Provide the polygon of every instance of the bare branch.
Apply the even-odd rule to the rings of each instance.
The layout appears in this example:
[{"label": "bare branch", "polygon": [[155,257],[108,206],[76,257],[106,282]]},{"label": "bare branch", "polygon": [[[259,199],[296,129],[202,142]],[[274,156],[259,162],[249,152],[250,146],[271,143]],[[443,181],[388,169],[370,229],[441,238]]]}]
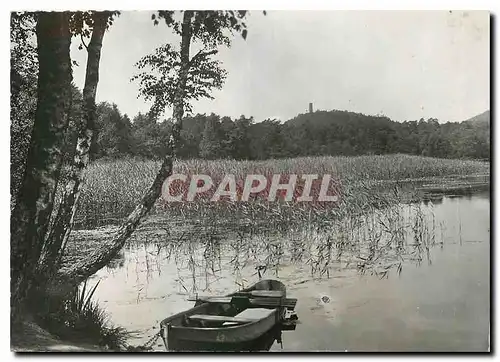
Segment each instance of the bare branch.
[{"label": "bare branch", "polygon": [[189,63],[189,67],[190,66],[199,58],[206,57],[210,55],[213,55],[218,53],[218,50],[215,49],[210,51],[205,51],[205,52],[201,50],[196,54],[193,56]]},{"label": "bare branch", "polygon": [[84,40],[83,34],[80,34],[81,40],[81,41],[83,45],[86,49],[88,52],[88,47]]}]

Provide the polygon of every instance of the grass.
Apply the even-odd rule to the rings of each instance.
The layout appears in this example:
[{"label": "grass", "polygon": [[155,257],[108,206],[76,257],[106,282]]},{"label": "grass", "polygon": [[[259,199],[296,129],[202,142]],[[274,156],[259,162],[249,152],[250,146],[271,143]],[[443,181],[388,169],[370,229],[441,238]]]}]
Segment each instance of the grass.
[{"label": "grass", "polygon": [[40,325],[45,328],[51,333],[59,337],[63,340],[90,344],[114,350],[120,350],[127,347],[127,339],[129,334],[124,328],[117,326],[113,326],[109,321],[106,312],[92,299],[99,283],[96,283],[93,288],[87,290],[87,282],[84,282],[81,286],[74,289],[70,296],[63,299],[57,297],[45,296],[43,304],[44,311],[38,314],[38,318]]},{"label": "grass", "polygon": [[[234,220],[272,220],[278,224],[291,220],[307,218],[317,220],[330,219],[340,212],[353,212],[368,203],[383,202],[382,189],[388,189],[387,185],[395,182],[408,183],[421,179],[452,176],[462,176],[478,174],[489,174],[489,164],[477,161],[465,160],[441,159],[397,154],[397,155],[345,157],[314,157],[259,161],[218,160],[214,161],[200,160],[179,161],[174,166],[174,172],[186,175],[199,174],[209,174],[215,183],[227,174],[233,174],[237,180],[242,180],[249,174],[320,174],[330,174],[340,180],[341,190],[341,201],[337,206],[306,203],[292,204],[288,203],[248,202],[220,202],[216,203],[196,202],[185,202],[165,204],[161,199],[156,202],[153,212],[178,217],[202,220],[222,218]],[[90,165],[86,172],[86,181],[81,194],[76,219],[76,227],[92,227],[117,223],[133,209],[154,178],[159,166],[159,162],[129,159],[113,161],[98,161]]]},{"label": "grass", "polygon": [[[413,260],[419,263],[426,258],[430,261],[429,250],[436,242],[439,229],[432,215],[424,215],[418,202],[409,207],[405,202],[412,199],[411,191],[432,179],[466,180],[469,175],[489,175],[489,164],[483,162],[443,159],[403,155],[336,157],[321,157],[260,161],[204,160],[181,161],[175,164],[174,172],[188,175],[197,173],[211,175],[213,179],[220,179],[228,172],[241,179],[248,174],[294,173],[301,174],[313,173],[317,174],[330,173],[341,180],[341,200],[334,205],[307,203],[266,202],[260,199],[252,202],[207,203],[202,201],[174,203],[166,205],[159,199],[154,208],[155,218],[151,218],[131,238],[130,243],[155,243],[159,248],[170,248],[175,255],[191,255],[181,269],[190,271],[188,278],[195,284],[196,276],[212,273],[220,268],[220,255],[231,254],[235,276],[252,259],[266,270],[278,272],[281,264],[290,262],[309,266],[312,275],[329,277],[333,266],[355,267],[362,272],[369,271],[383,276],[394,266],[401,272],[402,260]],[[87,180],[82,192],[77,218],[89,220],[106,225],[118,221],[132,210],[155,175],[160,163],[151,161],[120,160],[112,162],[94,162],[87,171]],[[198,261],[194,253],[201,250]]]}]

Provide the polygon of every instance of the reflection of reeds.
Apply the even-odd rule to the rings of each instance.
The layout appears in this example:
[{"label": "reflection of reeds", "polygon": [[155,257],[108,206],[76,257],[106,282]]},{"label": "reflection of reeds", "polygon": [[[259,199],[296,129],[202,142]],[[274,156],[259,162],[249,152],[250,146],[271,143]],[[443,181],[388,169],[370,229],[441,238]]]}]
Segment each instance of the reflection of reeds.
[{"label": "reflection of reeds", "polygon": [[196,292],[199,288],[197,277],[205,276],[205,290],[228,264],[233,272],[235,284],[243,285],[245,278],[251,275],[265,277],[269,272],[278,277],[281,266],[287,264],[308,265],[312,276],[330,278],[333,270],[356,264],[360,273],[368,273],[382,277],[387,277],[391,269],[401,274],[404,260],[410,260],[419,263],[425,258],[431,264],[431,249],[435,244],[443,245],[442,230],[436,220],[432,205],[419,203],[409,205],[402,203],[400,197],[393,197],[371,203],[367,195],[363,206],[351,207],[350,212],[337,211],[337,218],[332,220],[329,227],[322,223],[318,228],[313,224],[291,226],[288,230],[261,230],[260,235],[257,229],[244,225],[233,233],[221,233],[224,229],[219,225],[211,224],[205,226],[197,239],[187,240],[177,244],[178,278],[185,292]]},{"label": "reflection of reeds", "polygon": [[[131,244],[154,244],[137,263],[144,263],[147,282],[155,270],[160,274],[162,259],[174,256],[179,283],[186,293],[208,288],[222,269],[232,270],[238,284],[252,273],[267,277],[270,272],[278,277],[284,264],[308,265],[312,276],[329,278],[335,269],[356,265],[361,273],[369,272],[384,277],[393,269],[400,273],[405,261],[410,260],[420,263],[425,258],[431,264],[431,250],[434,245],[444,246],[443,223],[436,223],[432,203],[422,204],[417,197],[402,191],[402,179],[482,172],[484,165],[479,163],[396,155],[391,156],[353,157],[327,157],[257,162],[215,161],[192,161],[177,163],[175,171],[186,174],[203,173],[219,177],[226,173],[233,173],[237,178],[252,173],[284,173],[313,174],[330,173],[342,180],[339,203],[329,205],[277,202],[203,203],[195,202],[164,205],[159,200],[154,211],[156,223],[146,230],[146,224],[130,240]],[[80,215],[100,218],[110,213],[124,215],[134,205],[158,166],[152,162],[118,161],[114,163],[94,163],[87,172],[87,182],[82,193]],[[458,211],[459,235],[462,244],[461,218]],[[405,185],[411,189],[413,182],[406,180]],[[406,204],[407,199],[415,202],[410,206]]]},{"label": "reflection of reeds", "polygon": [[291,254],[291,262],[294,263],[299,263],[303,260],[305,252],[306,252],[305,243],[303,239],[292,234],[291,239],[291,246],[290,250]]},{"label": "reflection of reeds", "polygon": [[458,229],[459,235],[459,240],[461,246],[462,244],[462,225],[460,211],[459,204],[457,204],[458,223],[458,225],[459,231]]},{"label": "reflection of reeds", "polygon": [[235,240],[230,242],[230,246],[232,249],[232,253],[233,257],[230,261],[230,263],[233,267],[233,269],[235,277],[235,281],[238,283],[241,279],[241,268],[242,266],[240,260],[240,256],[242,253],[241,249],[242,247],[244,235],[242,232],[238,232],[238,236]]},{"label": "reflection of reeds", "polygon": [[203,249],[203,253],[205,281],[205,289],[209,289],[208,288],[210,284],[209,277],[210,274],[215,275],[221,270],[221,258],[220,241],[219,237],[215,233],[211,233],[206,240],[202,241]]},{"label": "reflection of reeds", "polygon": [[401,273],[405,261],[410,260],[419,263],[425,258],[430,264],[432,247],[437,244],[443,246],[443,225],[436,222],[432,203],[423,204],[411,197],[416,202],[407,205],[408,196],[402,192],[397,184],[393,188],[382,190],[374,188],[370,182],[357,182],[343,184],[341,201],[334,207],[321,209],[298,205],[245,204],[231,209],[234,214],[231,219],[219,218],[218,210],[199,205],[197,210],[200,214],[193,220],[193,215],[184,209],[186,219],[172,218],[173,227],[167,229],[159,216],[155,216],[151,225],[145,224],[130,241],[137,244],[154,244],[145,252],[145,258],[139,262],[145,263],[147,279],[153,270],[160,272],[161,258],[174,258],[177,268],[177,277],[180,287],[187,293],[194,293],[202,289],[206,290],[219,276],[222,270],[232,270],[235,282],[243,285],[245,277],[259,274],[263,277],[268,277],[270,273],[279,277],[283,265],[292,264],[308,267],[313,277],[330,278],[336,269],[356,266],[360,273],[369,273],[386,278],[391,270]]}]

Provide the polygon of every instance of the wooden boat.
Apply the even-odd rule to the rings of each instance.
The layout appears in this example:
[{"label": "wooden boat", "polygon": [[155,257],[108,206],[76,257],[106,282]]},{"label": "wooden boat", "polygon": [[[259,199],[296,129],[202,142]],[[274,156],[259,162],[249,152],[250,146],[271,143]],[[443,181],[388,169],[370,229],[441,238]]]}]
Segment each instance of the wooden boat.
[{"label": "wooden boat", "polygon": [[286,288],[283,283],[275,280],[262,280],[250,287],[223,297],[196,297],[195,307],[167,318],[160,323],[161,335],[168,351],[245,351],[268,350],[276,339],[280,340],[281,329],[294,329],[293,320],[287,319],[287,310],[294,310],[297,300],[286,298]]}]

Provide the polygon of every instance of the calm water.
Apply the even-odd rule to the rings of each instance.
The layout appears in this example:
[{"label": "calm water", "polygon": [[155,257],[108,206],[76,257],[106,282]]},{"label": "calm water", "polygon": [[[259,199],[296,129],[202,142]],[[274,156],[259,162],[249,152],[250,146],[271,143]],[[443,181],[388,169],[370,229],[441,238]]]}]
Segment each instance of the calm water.
[{"label": "calm water", "polygon": [[[296,310],[301,321],[296,330],[283,332],[283,350],[276,342],[270,351],[486,351],[489,345],[490,253],[490,207],[489,194],[457,198],[447,197],[423,208],[432,211],[434,227],[440,239],[420,263],[405,257],[400,276],[393,268],[384,279],[367,272],[362,276],[351,263],[332,264],[329,277],[312,276],[308,263],[290,263],[284,259],[276,269],[266,271],[264,277],[282,280],[287,286],[288,296],[298,298]],[[138,332],[129,342],[136,345],[146,342],[158,329],[158,324],[163,318],[192,306],[193,302],[187,301],[188,296],[197,291],[201,295],[221,295],[238,289],[237,283],[247,286],[258,280],[255,270],[265,256],[262,252],[254,253],[257,257],[249,258],[248,250],[231,253],[225,248],[207,251],[187,244],[181,249],[170,249],[159,241],[130,245],[123,253],[123,258],[117,265],[100,271],[92,281],[102,280],[96,292],[99,301],[108,312],[113,323]],[[322,301],[322,296],[328,296],[328,304]],[[239,255],[240,260],[235,260],[233,255]],[[207,264],[207,257],[214,261]]]}]

